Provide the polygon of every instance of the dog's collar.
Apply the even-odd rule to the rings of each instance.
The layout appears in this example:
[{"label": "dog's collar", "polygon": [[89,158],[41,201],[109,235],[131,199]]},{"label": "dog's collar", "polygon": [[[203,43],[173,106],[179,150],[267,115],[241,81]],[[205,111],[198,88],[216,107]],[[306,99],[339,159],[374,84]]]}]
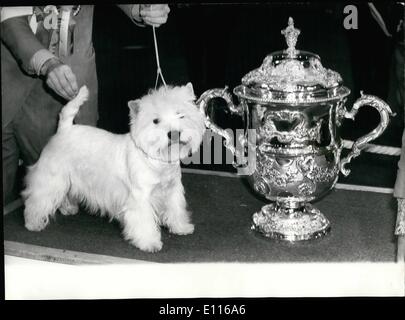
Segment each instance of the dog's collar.
[{"label": "dog's collar", "polygon": [[144,152],[144,153],[149,160],[157,162],[163,164],[170,166],[173,165],[177,165],[175,166],[179,165],[180,161],[181,160],[171,161],[173,162],[167,161],[166,161],[159,159],[153,158],[148,155]]},{"label": "dog's collar", "polygon": [[180,160],[172,161],[174,162],[166,161],[159,159],[151,157],[143,150],[139,147],[133,139],[131,136],[131,139],[134,145],[148,160],[159,163],[164,165],[171,166],[177,166],[180,164]]}]

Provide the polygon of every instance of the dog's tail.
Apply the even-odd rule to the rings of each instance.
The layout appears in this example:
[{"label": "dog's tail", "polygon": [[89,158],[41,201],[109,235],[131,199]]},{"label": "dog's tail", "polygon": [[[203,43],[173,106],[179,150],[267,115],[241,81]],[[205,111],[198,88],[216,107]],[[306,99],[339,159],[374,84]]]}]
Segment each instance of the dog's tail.
[{"label": "dog's tail", "polygon": [[59,115],[59,118],[58,131],[60,131],[70,127],[73,125],[73,121],[80,108],[83,104],[84,102],[88,100],[89,95],[89,91],[86,86],[82,86],[79,91],[75,98],[74,98],[65,105],[62,109]]}]

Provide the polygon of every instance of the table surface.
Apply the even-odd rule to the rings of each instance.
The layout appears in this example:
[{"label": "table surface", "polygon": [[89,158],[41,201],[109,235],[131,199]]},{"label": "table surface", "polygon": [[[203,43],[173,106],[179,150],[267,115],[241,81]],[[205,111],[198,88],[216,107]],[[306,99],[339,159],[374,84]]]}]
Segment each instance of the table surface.
[{"label": "table surface", "polygon": [[157,253],[145,253],[132,246],[122,238],[120,225],[116,222],[109,223],[107,219],[81,212],[74,216],[64,216],[58,213],[43,232],[32,232],[25,230],[22,207],[4,216],[4,241],[107,256],[156,262],[369,262],[394,262],[396,257],[396,240],[394,234],[396,211],[396,205],[392,195],[372,192],[341,190],[334,190],[315,204],[330,220],[332,228],[330,234],[321,239],[292,243],[267,239],[250,230],[252,214],[260,209],[267,202],[255,196],[243,178],[185,173],[183,178],[189,209],[193,212],[192,219],[195,226],[194,235],[180,236],[169,234],[166,230],[162,230],[163,249]]}]

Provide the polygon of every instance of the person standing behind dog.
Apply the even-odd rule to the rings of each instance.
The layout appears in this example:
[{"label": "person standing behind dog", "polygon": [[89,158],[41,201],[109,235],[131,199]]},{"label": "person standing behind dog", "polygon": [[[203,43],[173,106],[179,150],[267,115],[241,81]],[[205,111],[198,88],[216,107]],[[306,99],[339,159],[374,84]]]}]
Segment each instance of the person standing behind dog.
[{"label": "person standing behind dog", "polygon": [[[97,105],[97,81],[95,57],[92,39],[93,5],[77,6],[15,7],[1,7],[1,64],[3,176],[3,204],[10,202],[16,195],[16,179],[19,159],[23,160],[25,167],[34,164],[48,140],[56,131],[59,112],[67,100],[74,98],[82,85],[86,84],[92,94],[76,118],[74,122],[95,126],[98,120]],[[118,5],[131,20],[139,26],[148,25],[158,27],[166,22],[170,11],[168,4],[154,5],[135,5]]]}]

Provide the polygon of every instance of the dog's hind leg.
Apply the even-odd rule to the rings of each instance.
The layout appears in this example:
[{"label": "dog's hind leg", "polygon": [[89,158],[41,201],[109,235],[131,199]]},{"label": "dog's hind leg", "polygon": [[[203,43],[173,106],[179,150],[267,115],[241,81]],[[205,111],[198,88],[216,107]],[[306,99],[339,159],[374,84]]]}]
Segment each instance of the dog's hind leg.
[{"label": "dog's hind leg", "polygon": [[63,176],[61,172],[56,172],[45,166],[35,165],[28,174],[26,178],[26,188],[22,193],[24,200],[25,210],[24,208],[25,227],[31,231],[40,231],[45,228],[49,221],[50,216],[54,214],[56,210],[61,204],[67,193],[69,181]]}]

